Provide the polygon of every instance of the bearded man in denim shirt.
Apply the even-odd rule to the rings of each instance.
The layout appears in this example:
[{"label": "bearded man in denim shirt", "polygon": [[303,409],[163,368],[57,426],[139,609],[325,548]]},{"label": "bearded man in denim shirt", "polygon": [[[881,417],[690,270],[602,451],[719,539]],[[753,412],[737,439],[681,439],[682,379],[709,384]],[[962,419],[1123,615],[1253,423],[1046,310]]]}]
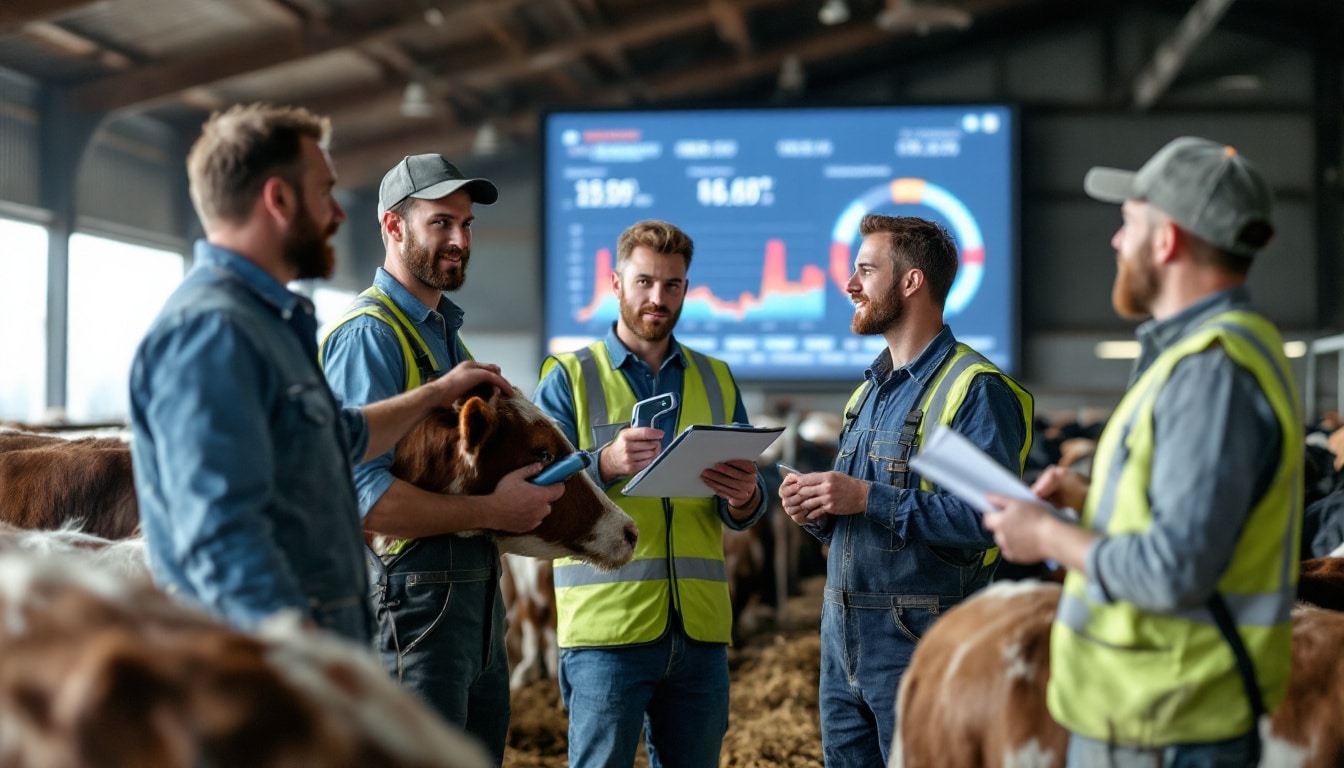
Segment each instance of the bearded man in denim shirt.
[{"label": "bearded man in denim shirt", "polygon": [[918,639],[942,613],[988,582],[998,561],[992,538],[982,527],[980,515],[967,503],[932,486],[910,470],[907,463],[936,424],[949,425],[1017,475],[1030,448],[1031,396],[974,350],[957,342],[943,318],[943,308],[958,267],[957,248],[943,227],[919,218],[867,215],[861,223],[862,242],[847,290],[856,307],[851,330],[860,335],[882,335],[887,343],[847,405],[834,472],[787,475],[779,492],[788,516],[830,546],[822,618],[820,701],[823,753],[827,767],[887,765],[894,730],[896,692]]},{"label": "bearded man in denim shirt", "polygon": [[144,534],[154,581],[238,627],[248,629],[280,610],[294,610],[307,622],[360,642],[369,642],[371,628],[358,508],[351,477],[351,463],[383,453],[434,407],[448,406],[479,384],[509,387],[495,367],[467,363],[417,391],[354,410],[337,406],[317,364],[316,325],[310,301],[284,287],[291,280],[329,276],[335,256],[328,242],[346,216],[331,194],[335,177],[325,150],[328,122],[303,110],[250,105],[212,116],[188,157],[190,192],[207,237],[196,244],[194,266],[165,305],[136,352],[130,382],[133,466]]}]

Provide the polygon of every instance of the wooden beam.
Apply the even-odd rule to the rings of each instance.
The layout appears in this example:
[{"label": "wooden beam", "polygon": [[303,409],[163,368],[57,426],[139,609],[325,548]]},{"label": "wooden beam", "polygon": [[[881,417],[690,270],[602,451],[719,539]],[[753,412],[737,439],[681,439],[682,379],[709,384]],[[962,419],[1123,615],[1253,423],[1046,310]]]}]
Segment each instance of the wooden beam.
[{"label": "wooden beam", "polygon": [[112,70],[127,70],[134,64],[129,57],[89,38],[66,29],[56,23],[44,21],[35,21],[25,25],[21,31],[23,35],[38,41],[66,55],[96,61]]},{"label": "wooden beam", "polygon": [[[701,6],[660,16],[540,49],[525,58],[504,60],[478,67],[448,68],[455,73],[455,78],[482,88],[489,88],[501,81],[513,80],[543,72],[587,54],[640,46],[651,42],[712,25],[715,18],[708,7]],[[734,0],[734,5],[742,11],[780,5],[790,0]]]},{"label": "wooden beam", "polygon": [[74,10],[106,0],[4,0],[0,5],[0,37],[25,24],[32,22],[53,19]]},{"label": "wooden beam", "polygon": [[729,0],[709,0],[709,10],[721,39],[733,46],[740,58],[748,58],[754,53],[754,44],[745,21],[743,10]]},{"label": "wooden beam", "polygon": [[[339,178],[339,185],[344,188],[356,188],[377,182],[393,164],[410,152],[438,152],[455,161],[462,157],[462,164],[467,164],[480,125],[446,128],[441,125],[426,125],[384,136],[372,142],[345,148],[338,145],[333,147],[333,162]],[[532,109],[523,109],[492,120],[502,137],[527,138],[535,134],[536,114]]]},{"label": "wooden beam", "polygon": [[[405,30],[418,27],[424,23],[419,18],[409,23],[404,17],[357,25],[353,21],[340,31],[315,32],[293,29],[251,40],[244,44],[227,50],[210,52],[200,56],[157,63],[121,74],[88,82],[71,89],[71,105],[81,111],[108,111],[148,107],[185,89],[211,83],[346,47],[392,37]],[[465,24],[483,10],[502,13],[527,0],[477,0],[445,15],[445,24]]]}]

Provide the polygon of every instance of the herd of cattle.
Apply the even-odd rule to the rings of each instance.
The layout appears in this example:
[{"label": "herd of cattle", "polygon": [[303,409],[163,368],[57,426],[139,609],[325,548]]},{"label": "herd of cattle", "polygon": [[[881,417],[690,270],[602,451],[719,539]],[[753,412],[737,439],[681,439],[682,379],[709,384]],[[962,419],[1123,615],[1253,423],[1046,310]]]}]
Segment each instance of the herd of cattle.
[{"label": "herd of cattle", "polygon": [[[152,588],[140,539],[128,444],[118,438],[73,438],[0,429],[0,764],[11,766],[363,765],[468,767],[488,764],[482,751],[394,685],[366,651],[280,616],[257,633],[236,632]],[[923,637],[900,690],[893,766],[1062,766],[1067,737],[1044,709],[1050,624],[1060,594],[1057,584],[1034,582],[1002,582],[950,611]],[[571,478],[544,525],[528,536],[498,537],[505,557],[502,587],[508,602],[514,688],[555,671],[557,655],[551,557],[571,554],[608,569],[629,561],[637,535],[633,522],[582,473]],[[1344,611],[1344,557],[1306,561],[1294,621],[1293,673],[1287,703],[1264,724],[1267,765],[1307,768],[1344,765]],[[397,475],[432,491],[487,492],[504,474],[543,455],[558,456],[571,450],[561,434],[525,397],[470,398],[462,407],[427,420],[398,446]],[[765,522],[746,532],[726,532],[725,549],[739,623],[746,624],[757,602],[780,603],[796,583],[800,547],[796,529],[774,508]]]}]

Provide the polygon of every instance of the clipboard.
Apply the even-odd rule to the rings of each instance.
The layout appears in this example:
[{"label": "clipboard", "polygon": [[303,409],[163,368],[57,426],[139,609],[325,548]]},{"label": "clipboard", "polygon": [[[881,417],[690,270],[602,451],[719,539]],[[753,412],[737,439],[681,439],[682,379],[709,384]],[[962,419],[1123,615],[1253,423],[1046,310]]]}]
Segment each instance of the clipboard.
[{"label": "clipboard", "polygon": [[719,463],[735,459],[753,460],[773,444],[783,432],[784,427],[755,427],[748,425],[733,424],[729,425],[692,425],[683,430],[654,461],[630,480],[622,490],[623,495],[643,497],[710,497],[715,493],[699,477],[703,471]]}]

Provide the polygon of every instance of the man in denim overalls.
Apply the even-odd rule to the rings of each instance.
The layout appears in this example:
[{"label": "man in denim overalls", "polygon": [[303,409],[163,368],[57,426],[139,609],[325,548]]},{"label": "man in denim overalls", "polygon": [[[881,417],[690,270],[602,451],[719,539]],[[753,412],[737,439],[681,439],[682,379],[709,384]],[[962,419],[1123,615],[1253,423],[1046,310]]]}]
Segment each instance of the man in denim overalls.
[{"label": "man in denim overalls", "polygon": [[908,462],[934,424],[945,424],[961,433],[1005,467],[1018,474],[1030,446],[1031,396],[974,350],[957,342],[943,319],[943,308],[958,268],[957,248],[943,227],[919,218],[866,215],[860,227],[863,240],[847,290],[856,307],[851,330],[860,335],[883,335],[888,345],[870,366],[847,408],[834,471],[787,476],[779,491],[787,514],[830,547],[821,630],[820,708],[824,757],[827,767],[887,765],[894,730],[896,691],[918,640],[939,615],[989,581],[997,561],[992,539],[981,525],[980,515],[966,502],[932,487],[909,469]]}]

